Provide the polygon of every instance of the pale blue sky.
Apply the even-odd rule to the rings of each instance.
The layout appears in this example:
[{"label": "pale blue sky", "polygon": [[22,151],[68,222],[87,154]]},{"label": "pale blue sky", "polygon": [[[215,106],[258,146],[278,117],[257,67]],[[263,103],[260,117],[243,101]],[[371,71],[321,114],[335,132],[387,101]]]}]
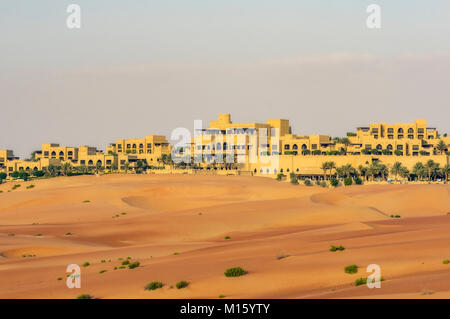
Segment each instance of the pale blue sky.
[{"label": "pale blue sky", "polygon": [[[218,112],[230,112],[236,121],[263,121],[267,118],[283,117],[291,119],[294,131],[300,134],[323,133],[338,135],[370,121],[410,121],[417,117],[430,119],[430,124],[444,130],[449,129],[448,79],[450,44],[450,0],[387,0],[381,1],[343,0],[276,0],[179,1],[107,0],[51,1],[1,0],[0,5],[0,107],[4,118],[11,119],[20,114],[22,121],[5,121],[0,127],[0,148],[14,149],[18,155],[26,155],[42,143],[51,141],[74,145],[91,144],[102,148],[116,138],[158,133],[169,135],[172,128],[179,126],[192,127],[194,119],[212,120]],[[378,3],[382,9],[382,30],[368,30],[365,25],[367,4]],[[66,29],[67,5],[76,2],[82,9],[82,27],[79,31]],[[8,132],[17,132],[19,127],[24,133],[12,136]],[[333,59],[345,52],[346,58]]]}]

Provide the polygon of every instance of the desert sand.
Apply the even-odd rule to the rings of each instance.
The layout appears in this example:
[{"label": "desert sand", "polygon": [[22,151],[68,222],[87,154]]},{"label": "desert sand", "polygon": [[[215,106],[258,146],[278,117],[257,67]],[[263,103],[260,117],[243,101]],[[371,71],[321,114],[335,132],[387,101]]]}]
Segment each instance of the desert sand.
[{"label": "desert sand", "polygon": [[[450,256],[450,185],[370,185],[343,187],[332,189],[295,185],[266,178],[233,176],[167,175],[105,175],[51,178],[20,183],[21,187],[11,191],[12,183],[0,185],[0,255],[0,298],[75,298],[82,294],[89,294],[97,298],[217,298],[220,294],[230,298],[450,298],[450,265],[442,263]],[[355,279],[369,276],[365,268],[370,264],[378,264],[385,279],[379,289],[369,289],[366,285],[354,286]],[[81,268],[81,289],[66,287],[66,265],[89,262],[90,266]],[[246,276],[230,278],[224,276],[224,270],[238,265],[248,271]],[[140,268],[113,270],[127,257],[140,262]],[[152,291],[144,290],[144,286],[151,281],[163,281],[163,288]],[[353,264],[360,266],[357,274],[345,274],[344,267]],[[190,283],[186,289],[176,289],[174,285],[183,279]],[[329,251],[330,245],[344,245],[345,251]],[[402,218],[390,218],[393,213]],[[25,188],[33,183],[34,188]]]}]

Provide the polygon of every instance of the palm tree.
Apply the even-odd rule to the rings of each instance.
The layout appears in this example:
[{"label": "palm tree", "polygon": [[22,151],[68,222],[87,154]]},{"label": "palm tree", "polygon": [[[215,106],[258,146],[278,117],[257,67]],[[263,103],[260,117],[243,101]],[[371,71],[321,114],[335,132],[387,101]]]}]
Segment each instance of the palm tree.
[{"label": "palm tree", "polygon": [[432,159],[428,160],[425,166],[427,170],[428,174],[428,181],[430,184],[431,178],[431,176],[436,167],[436,163],[432,160],[430,160]]},{"label": "palm tree", "polygon": [[128,171],[129,169],[129,165],[130,167],[129,162],[125,162],[123,166],[123,168],[126,175]]},{"label": "palm tree", "polygon": [[367,175],[366,177],[367,170],[368,168],[366,166],[360,165],[358,166],[358,170],[361,176],[365,176],[364,177],[367,181]]},{"label": "palm tree", "polygon": [[445,150],[446,152],[447,146],[443,140],[440,140],[436,147],[437,150],[440,151],[441,156]]},{"label": "palm tree", "polygon": [[62,167],[63,171],[63,173],[66,177],[68,174],[68,173],[72,171],[72,166],[69,162],[65,162],[67,163],[64,163]]},{"label": "palm tree", "polygon": [[323,169],[324,180],[326,180],[326,173],[329,168],[329,162],[323,162],[321,166],[322,171]]},{"label": "palm tree", "polygon": [[405,178],[409,180],[410,173],[408,169],[407,168],[403,166],[400,171],[400,176],[403,178]]},{"label": "palm tree", "polygon": [[348,148],[349,145],[351,144],[349,139],[346,137],[340,139],[340,143],[344,144],[345,148],[345,154],[347,154]]},{"label": "palm tree", "polygon": [[380,174],[381,173],[383,181],[384,180],[386,180],[386,176],[389,174],[389,170],[387,166],[383,164],[379,164],[378,166]]},{"label": "palm tree", "polygon": [[335,162],[331,161],[329,162],[328,163],[328,168],[330,172],[329,176],[330,180],[332,175],[332,170],[336,168],[336,166]]},{"label": "palm tree", "polygon": [[424,165],[420,162],[417,162],[414,166],[412,172],[419,178],[417,179],[422,179],[425,174],[425,169]]},{"label": "palm tree", "polygon": [[397,180],[397,175],[400,174],[401,170],[402,170],[402,166],[401,162],[395,162],[393,165],[392,169],[391,167],[391,172],[394,176],[394,180]]},{"label": "palm tree", "polygon": [[444,182],[445,183],[447,183],[448,179],[449,174],[450,176],[450,164],[446,164],[443,168],[443,173],[445,177]]}]

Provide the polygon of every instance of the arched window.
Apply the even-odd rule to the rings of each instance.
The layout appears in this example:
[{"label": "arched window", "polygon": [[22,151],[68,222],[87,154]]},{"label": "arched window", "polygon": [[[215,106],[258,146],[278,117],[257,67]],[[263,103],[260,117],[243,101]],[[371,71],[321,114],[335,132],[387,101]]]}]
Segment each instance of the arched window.
[{"label": "arched window", "polygon": [[302,145],[302,150],[306,150],[307,149],[307,145],[305,144]]},{"label": "arched window", "polygon": [[382,150],[382,145],[380,144],[379,143],[376,147],[377,150]]},{"label": "arched window", "polygon": [[415,131],[411,128],[408,129],[408,134],[413,134],[414,132]]},{"label": "arched window", "polygon": [[219,150],[221,150],[222,146],[221,143],[217,143],[216,149]]},{"label": "arched window", "polygon": [[388,146],[387,144],[387,149],[390,150],[394,149],[393,148],[393,147],[390,143]]},{"label": "arched window", "polygon": [[401,128],[399,128],[398,131],[399,134],[404,133],[403,129]]},{"label": "arched window", "polygon": [[51,156],[56,156],[56,152],[54,150],[51,154]]},{"label": "arched window", "polygon": [[93,165],[93,161],[91,160],[89,160],[88,163],[88,165]]},{"label": "arched window", "polygon": [[64,156],[64,152],[62,151],[60,151],[59,154],[59,156]]},{"label": "arched window", "polygon": [[293,147],[294,150],[297,150],[298,148],[297,144],[294,144]]}]

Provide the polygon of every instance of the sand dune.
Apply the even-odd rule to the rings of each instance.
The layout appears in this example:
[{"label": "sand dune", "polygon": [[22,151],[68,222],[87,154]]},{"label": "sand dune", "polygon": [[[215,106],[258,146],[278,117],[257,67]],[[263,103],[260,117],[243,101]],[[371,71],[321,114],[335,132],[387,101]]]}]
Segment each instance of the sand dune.
[{"label": "sand dune", "polygon": [[[22,183],[21,187],[10,192],[11,184],[0,185],[0,206],[0,298],[73,298],[85,292],[99,298],[216,298],[221,294],[231,298],[431,298],[450,298],[450,266],[441,262],[450,256],[450,185],[377,185],[342,187],[337,189],[297,186],[264,178],[231,176],[153,175],[105,175],[100,177],[92,176],[64,177]],[[356,287],[353,282],[360,277],[367,277],[366,268],[370,264],[379,264],[385,281],[380,289],[369,289],[365,285]],[[82,267],[82,289],[70,289],[65,286],[67,264],[81,264],[90,262],[89,267]],[[224,277],[224,269],[239,265],[248,271],[247,275],[236,278]],[[140,267],[133,269],[116,269],[126,257],[141,263]],[[164,287],[155,291],[145,291],[143,286],[154,279],[165,283]],[[355,263],[360,267],[357,274],[346,274],[343,267]],[[172,288],[179,280],[187,280],[191,284],[185,289]],[[343,245],[346,249],[340,252],[329,252],[330,245]],[[25,187],[30,184],[36,185],[31,190]],[[390,218],[398,214],[402,218]]]}]

